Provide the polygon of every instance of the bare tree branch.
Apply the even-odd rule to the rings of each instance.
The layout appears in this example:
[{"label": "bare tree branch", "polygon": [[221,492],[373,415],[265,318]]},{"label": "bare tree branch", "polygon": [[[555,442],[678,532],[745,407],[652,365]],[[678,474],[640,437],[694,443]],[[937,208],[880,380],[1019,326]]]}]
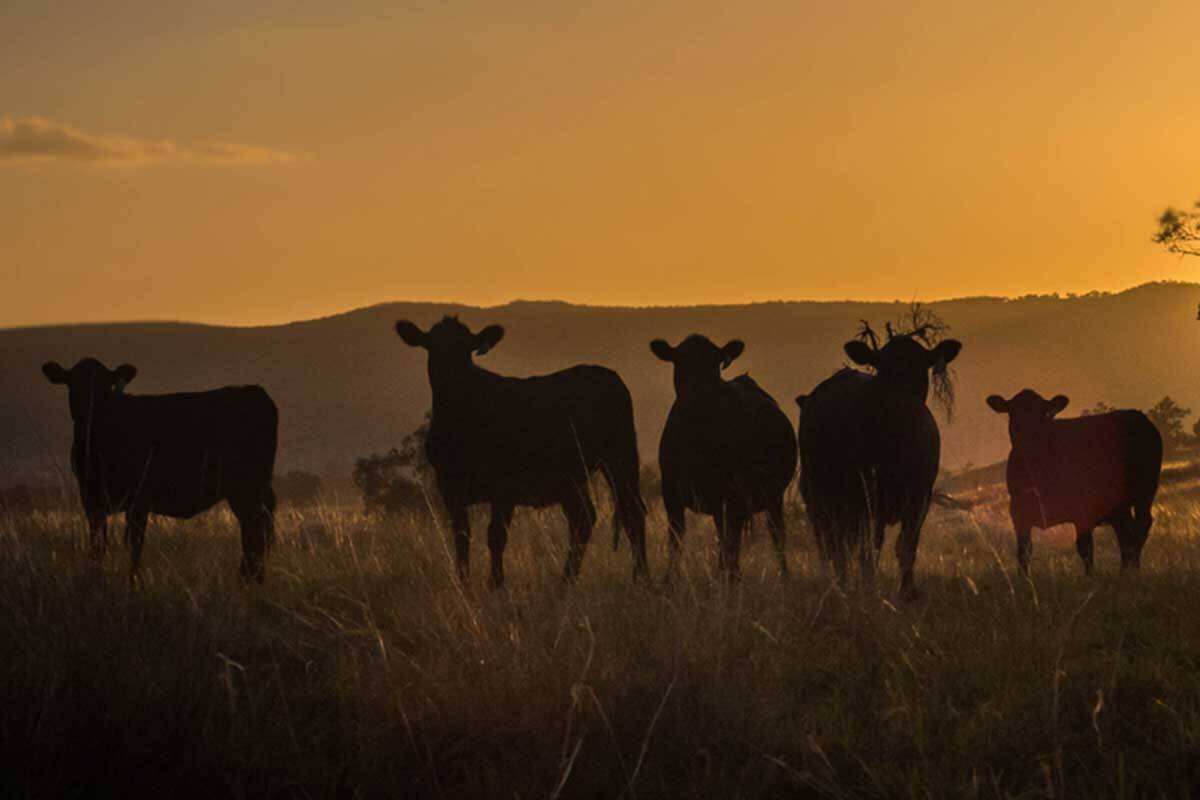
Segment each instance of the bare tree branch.
[{"label": "bare tree branch", "polygon": [[1158,228],[1152,239],[1154,243],[1161,245],[1166,251],[1183,256],[1200,256],[1200,201],[1197,201],[1191,209],[1178,209],[1168,206],[1157,220]]}]

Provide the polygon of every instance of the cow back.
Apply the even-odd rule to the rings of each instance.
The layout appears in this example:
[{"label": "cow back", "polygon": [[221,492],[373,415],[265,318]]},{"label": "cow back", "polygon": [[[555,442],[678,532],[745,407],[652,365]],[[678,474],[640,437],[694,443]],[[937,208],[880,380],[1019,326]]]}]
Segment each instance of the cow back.
[{"label": "cow back", "polygon": [[98,420],[90,443],[78,429],[73,450],[73,465],[87,504],[102,504],[115,512],[139,503],[155,513],[186,518],[230,497],[257,497],[269,491],[277,443],[278,414],[273,401],[260,386],[244,386],[202,392],[159,395],[124,395],[113,398],[102,419]]},{"label": "cow back", "polygon": [[501,376],[480,369],[450,402],[435,401],[426,451],[443,493],[455,504],[502,500],[524,505],[547,505],[558,501],[567,485],[577,486],[600,463],[607,461],[614,446],[637,448],[632,425],[632,405],[627,388],[616,373],[603,367],[583,365],[546,375],[523,378]]}]

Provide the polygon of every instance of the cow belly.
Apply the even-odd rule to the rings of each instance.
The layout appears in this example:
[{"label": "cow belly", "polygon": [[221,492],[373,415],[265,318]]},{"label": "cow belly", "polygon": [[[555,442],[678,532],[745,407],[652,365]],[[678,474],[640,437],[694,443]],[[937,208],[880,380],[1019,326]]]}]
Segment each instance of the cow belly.
[{"label": "cow belly", "polygon": [[152,513],[179,518],[189,518],[212,507],[236,490],[253,491],[256,480],[244,474],[244,470],[217,454],[181,454],[168,452],[157,453],[145,477],[140,494],[148,503]]},{"label": "cow belly", "polygon": [[1064,524],[1075,525],[1083,529],[1090,529],[1107,522],[1120,507],[1109,507],[1097,505],[1083,505],[1076,503],[1063,503],[1051,504],[1039,503],[1036,498],[1031,498],[1020,504],[1014,504],[1014,517],[1019,521],[1036,528],[1045,529]]},{"label": "cow belly", "polygon": [[663,474],[664,486],[675,486],[686,508],[697,513],[710,514],[720,514],[731,501],[738,501],[741,505],[755,506],[754,510],[761,510],[762,504],[751,501],[760,498],[748,498],[739,493],[733,476],[721,473],[688,472],[677,475]]},{"label": "cow belly", "polygon": [[447,503],[452,506],[494,502],[507,505],[543,508],[557,504],[570,492],[577,492],[580,485],[587,482],[587,475],[581,471],[554,472],[510,470],[506,472],[498,471],[449,474],[439,473],[438,480],[439,489]]}]

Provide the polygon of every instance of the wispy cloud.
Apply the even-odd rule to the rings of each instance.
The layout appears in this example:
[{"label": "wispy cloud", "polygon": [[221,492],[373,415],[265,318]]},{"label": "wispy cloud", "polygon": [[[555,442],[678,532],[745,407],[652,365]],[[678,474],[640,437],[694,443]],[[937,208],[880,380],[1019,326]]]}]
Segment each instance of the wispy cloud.
[{"label": "wispy cloud", "polygon": [[169,162],[184,162],[220,165],[272,165],[289,164],[309,160],[309,156],[265,147],[223,142],[178,143],[170,140],[149,140],[124,137],[102,136],[34,116],[20,117],[0,117],[0,163],[19,161],[54,161],[94,165],[130,165]]}]

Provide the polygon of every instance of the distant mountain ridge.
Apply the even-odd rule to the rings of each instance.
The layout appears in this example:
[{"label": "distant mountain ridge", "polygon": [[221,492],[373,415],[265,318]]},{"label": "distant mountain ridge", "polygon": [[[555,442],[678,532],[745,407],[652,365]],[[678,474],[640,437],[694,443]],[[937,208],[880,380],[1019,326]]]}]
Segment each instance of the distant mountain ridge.
[{"label": "distant mountain ridge", "polygon": [[[506,326],[506,338],[478,363],[501,373],[528,376],[580,363],[604,364],[619,371],[633,392],[642,461],[656,461],[659,435],[673,396],[670,370],[649,352],[648,341],[659,336],[674,342],[695,331],[719,340],[742,338],[748,347],[728,375],[750,372],[796,422],[795,399],[846,362],[841,349],[865,318],[878,328],[904,311],[905,303],[806,301],[684,307],[601,307],[537,301],[519,301],[491,308],[435,303],[387,303],[318,319],[265,327],[229,327],[173,322],[98,323],[0,330],[0,466],[5,484],[51,480],[66,469],[70,430],[65,391],[44,381],[39,365],[52,358],[68,365],[89,354],[111,365],[133,362],[140,370],[130,392],[151,393],[208,388],[226,384],[261,383],[274,396],[281,413],[279,469],[306,468],[326,474],[347,475],[354,457],[394,446],[418,424],[430,401],[423,353],[404,346],[392,330],[396,318],[408,318],[425,328],[446,314],[457,315],[475,330],[493,322]],[[958,384],[957,409],[951,425],[939,415],[945,466],[994,463],[1008,452],[1006,425],[982,403],[991,392],[1009,395],[1024,387],[1071,396],[1068,416],[1102,399],[1115,406],[1147,407],[1166,394],[1200,412],[1200,323],[1195,322],[1200,283],[1151,283],[1115,294],[1072,297],[970,298],[930,303],[965,346],[954,366]]]}]

